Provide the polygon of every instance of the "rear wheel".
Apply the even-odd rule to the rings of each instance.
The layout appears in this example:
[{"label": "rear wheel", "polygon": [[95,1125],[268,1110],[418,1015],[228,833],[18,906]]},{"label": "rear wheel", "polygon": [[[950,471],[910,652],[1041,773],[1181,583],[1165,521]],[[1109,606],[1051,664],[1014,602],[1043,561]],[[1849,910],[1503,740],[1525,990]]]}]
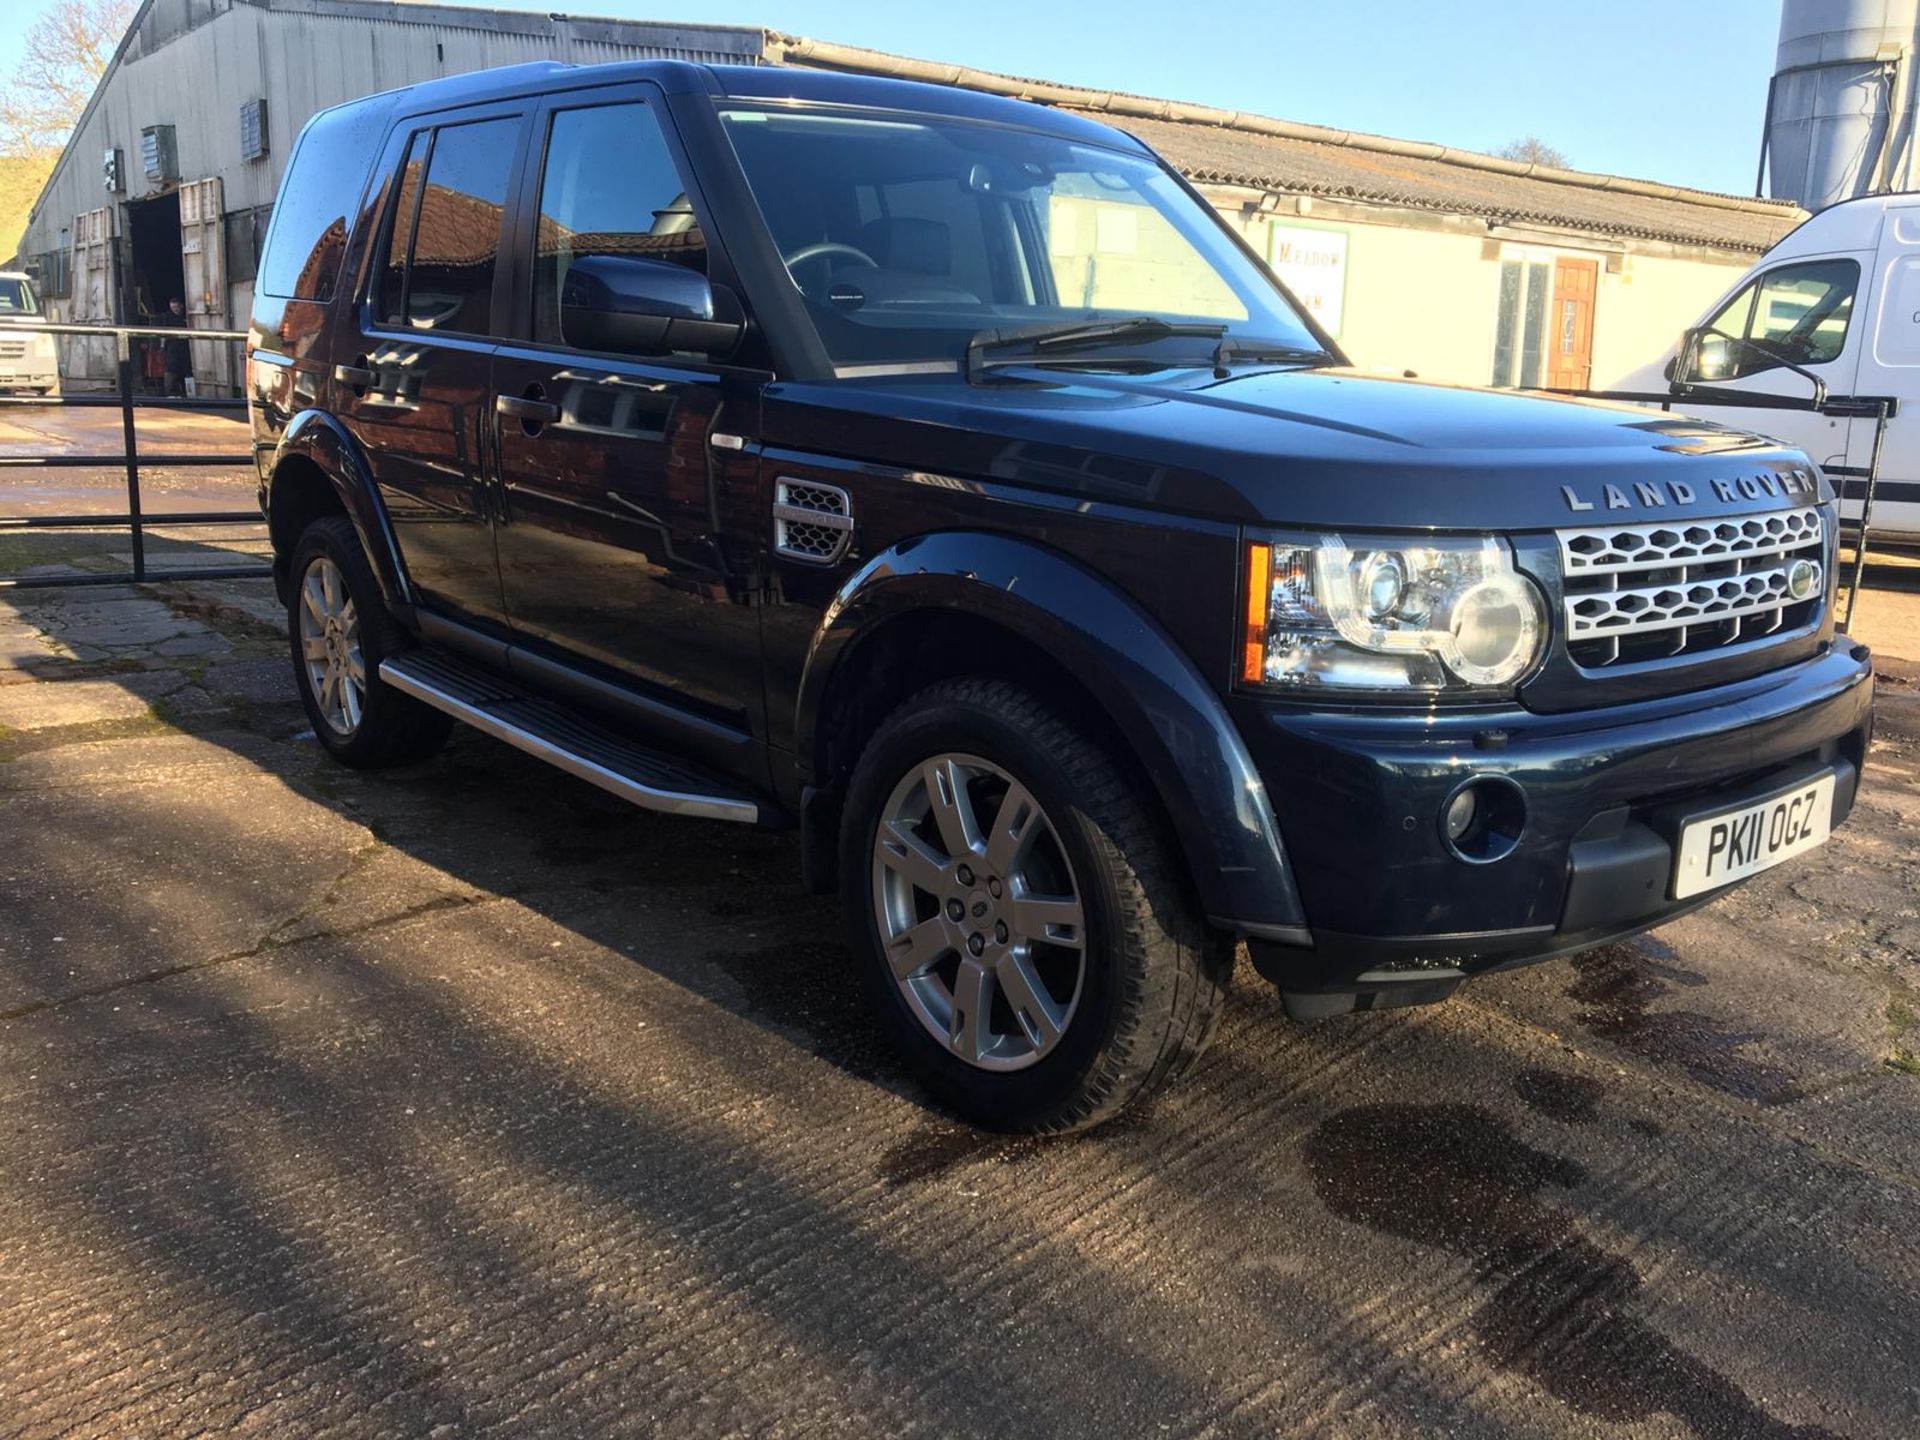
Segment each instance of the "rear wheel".
[{"label": "rear wheel", "polygon": [[433,754],[445,743],[452,718],[388,686],[378,675],[380,661],[408,647],[411,639],[383,605],[377,584],[351,523],[341,515],[313,521],[296,544],[290,567],[289,632],[296,683],[318,741],[337,758],[359,768],[377,768],[414,762]]},{"label": "rear wheel", "polygon": [[856,767],[846,810],[842,862],[848,920],[873,1000],[906,1062],[940,1100],[976,1124],[995,1129],[1050,1132],[1095,1125],[1157,1088],[1192,1063],[1212,1034],[1231,964],[1231,942],[1206,930],[1187,895],[1159,826],[1108,754],[1043,702],[1005,681],[969,678],[932,687],[885,720]]}]

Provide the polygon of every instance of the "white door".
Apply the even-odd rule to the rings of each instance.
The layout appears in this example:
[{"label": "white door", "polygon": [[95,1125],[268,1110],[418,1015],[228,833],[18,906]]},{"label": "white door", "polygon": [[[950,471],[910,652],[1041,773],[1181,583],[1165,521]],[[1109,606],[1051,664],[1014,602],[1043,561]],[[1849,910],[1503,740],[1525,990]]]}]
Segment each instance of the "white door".
[{"label": "white door", "polygon": [[[1885,427],[1873,518],[1874,536],[1920,542],[1920,415],[1914,412],[1920,405],[1920,203],[1894,203],[1887,211],[1873,282],[1855,391],[1861,395],[1895,397],[1903,409]],[[1848,458],[1845,517],[1859,519],[1865,472],[1871,461],[1874,421],[1854,420]]]},{"label": "white door", "polygon": [[[106,207],[77,215],[72,228],[72,280],[71,319],[76,323],[114,324],[117,290],[116,267],[116,208]],[[84,337],[62,337],[62,374],[69,379],[112,380],[118,351],[113,342]]]},{"label": "white door", "polygon": [[[190,329],[228,329],[226,277],[224,264],[222,182],[216,176],[182,185],[179,198],[185,305]],[[196,387],[201,393],[233,394],[232,344],[222,341],[193,341],[190,348]]]},{"label": "white door", "polygon": [[[1804,371],[1820,377],[1834,398],[1853,393],[1867,328],[1854,315],[1872,259],[1870,253],[1797,257],[1757,272],[1704,322],[1714,333],[1700,338],[1689,379],[1715,389],[1809,400],[1814,390]],[[1804,450],[1825,468],[1846,466],[1853,421],[1814,412],[1710,405],[1691,411],[1702,417],[1774,437]]]}]

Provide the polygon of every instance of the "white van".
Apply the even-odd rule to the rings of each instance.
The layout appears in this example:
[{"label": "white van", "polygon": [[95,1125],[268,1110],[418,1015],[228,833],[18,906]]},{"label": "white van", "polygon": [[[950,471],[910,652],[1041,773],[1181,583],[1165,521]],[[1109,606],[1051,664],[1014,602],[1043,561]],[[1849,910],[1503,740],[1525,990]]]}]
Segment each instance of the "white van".
[{"label": "white van", "polygon": [[[1920,193],[1866,197],[1837,204],[1812,216],[1774,246],[1730,291],[1695,322],[1717,333],[1700,336],[1688,379],[1719,389],[1809,399],[1810,383],[1783,360],[1823,378],[1830,396],[1894,396],[1900,409],[1886,425],[1872,522],[1875,541],[1920,544]],[[1843,517],[1858,521],[1877,421],[1790,410],[1748,410],[1702,405],[1695,415],[1778,437],[1808,452],[1844,494]],[[1626,389],[1664,392],[1679,346],[1660,361],[1627,378]]]},{"label": "white van", "polygon": [[45,395],[58,388],[58,363],[53,336],[42,333],[8,333],[13,326],[44,320],[31,277],[22,272],[0,270],[0,392],[23,390]]}]

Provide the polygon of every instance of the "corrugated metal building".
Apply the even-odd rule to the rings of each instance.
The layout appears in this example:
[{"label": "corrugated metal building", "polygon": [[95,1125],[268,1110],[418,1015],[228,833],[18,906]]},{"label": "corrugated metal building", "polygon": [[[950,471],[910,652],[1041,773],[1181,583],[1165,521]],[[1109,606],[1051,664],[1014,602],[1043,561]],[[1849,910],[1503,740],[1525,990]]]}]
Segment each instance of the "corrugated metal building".
[{"label": "corrugated metal building", "polygon": [[[1498,160],[1493,157],[1191,105],[1025,80],[747,28],[607,20],[366,0],[145,0],[36,206],[19,249],[60,319],[137,321],[181,295],[194,325],[218,329],[244,321],[264,225],[292,139],[312,112],[347,99],[441,75],[543,58],[583,64],[648,57],[818,66],[970,86],[1088,112],[1136,133],[1189,175],[1361,363],[1481,384],[1607,384],[1646,362],[1801,215],[1793,206]],[[64,366],[71,382],[105,379],[112,356],[96,341],[68,345]],[[208,344],[194,358],[201,383],[232,384],[225,350]]]}]

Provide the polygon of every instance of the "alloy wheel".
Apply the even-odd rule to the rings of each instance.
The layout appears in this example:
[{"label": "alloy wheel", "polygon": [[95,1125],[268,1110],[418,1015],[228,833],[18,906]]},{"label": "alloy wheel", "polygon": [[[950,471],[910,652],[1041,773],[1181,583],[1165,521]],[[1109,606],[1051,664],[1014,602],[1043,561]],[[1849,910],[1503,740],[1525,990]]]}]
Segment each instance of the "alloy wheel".
[{"label": "alloy wheel", "polygon": [[948,753],[926,760],[900,780],[882,809],[873,844],[872,895],[882,951],[905,1002],[927,1032],[961,1061],[984,1070],[1007,1071],[1031,1066],[1056,1048],[1074,1017],[1085,978],[1087,939],[1083,895],[1055,826],[1027,787],[999,765],[976,756]]},{"label": "alloy wheel", "polygon": [[351,736],[359,727],[365,699],[366,675],[358,615],[339,566],[328,555],[316,555],[300,580],[299,625],[302,657],[308,685],[322,719],[338,736]]}]

